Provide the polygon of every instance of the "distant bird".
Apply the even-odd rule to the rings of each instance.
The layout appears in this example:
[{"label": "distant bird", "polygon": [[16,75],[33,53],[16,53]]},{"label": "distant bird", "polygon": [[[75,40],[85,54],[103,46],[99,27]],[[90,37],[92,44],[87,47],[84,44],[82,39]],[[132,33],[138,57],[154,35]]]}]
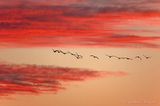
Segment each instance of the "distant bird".
[{"label": "distant bird", "polygon": [[134,59],[127,57],[121,57],[121,59],[132,60]]},{"label": "distant bird", "polygon": [[77,53],[67,52],[68,53],[73,56],[77,58],[78,59],[84,58],[83,57],[83,56],[79,54],[76,52]]},{"label": "distant bird", "polygon": [[123,59],[120,57],[112,55],[114,56],[111,57],[114,57],[118,59]]},{"label": "distant bird", "polygon": [[134,57],[141,60],[143,59],[139,56]]},{"label": "distant bird", "polygon": [[134,60],[132,58],[126,57],[122,57],[111,55],[105,55],[110,58],[114,57],[118,59],[123,59],[130,60]]},{"label": "distant bird", "polygon": [[84,57],[76,52],[75,55],[76,58],[79,59],[83,58]]},{"label": "distant bird", "polygon": [[75,54],[71,52],[66,52],[69,54],[73,56],[75,55]]},{"label": "distant bird", "polygon": [[54,53],[59,53],[66,54],[68,53],[61,51],[63,50],[56,50],[52,49]]},{"label": "distant bird", "polygon": [[143,55],[146,59],[150,59],[151,57]]},{"label": "distant bird", "polygon": [[60,52],[65,55],[66,54],[68,53],[61,51]]},{"label": "distant bird", "polygon": [[56,52],[59,53],[61,52],[58,50],[56,50],[52,49],[55,54]]},{"label": "distant bird", "polygon": [[106,55],[107,57],[112,58],[114,56],[108,55]]},{"label": "distant bird", "polygon": [[90,55],[90,57],[92,57],[96,59],[99,59],[99,57],[94,55]]},{"label": "distant bird", "polygon": [[66,55],[64,54],[69,54],[77,58],[78,59],[83,58],[83,56],[78,54],[78,53],[67,52],[61,51],[63,50],[58,50],[52,49],[54,53],[60,53]]},{"label": "distant bird", "polygon": [[126,57],[127,60],[132,60],[134,59],[130,58]]}]

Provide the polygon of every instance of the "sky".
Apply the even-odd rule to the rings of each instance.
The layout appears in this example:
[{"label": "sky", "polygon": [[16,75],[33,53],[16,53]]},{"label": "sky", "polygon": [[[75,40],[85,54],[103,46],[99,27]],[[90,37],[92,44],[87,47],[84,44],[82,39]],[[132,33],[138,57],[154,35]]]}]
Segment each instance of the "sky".
[{"label": "sky", "polygon": [[[159,106],[160,102],[159,80],[160,44],[160,0],[85,0],[1,0],[0,3],[0,103],[4,106],[16,106],[20,105],[27,106],[29,105],[42,106],[94,106],[98,105],[103,106],[109,105],[114,106]],[[53,52],[53,49],[61,51],[62,52]],[[76,58],[77,55],[81,56],[83,58]]]}]

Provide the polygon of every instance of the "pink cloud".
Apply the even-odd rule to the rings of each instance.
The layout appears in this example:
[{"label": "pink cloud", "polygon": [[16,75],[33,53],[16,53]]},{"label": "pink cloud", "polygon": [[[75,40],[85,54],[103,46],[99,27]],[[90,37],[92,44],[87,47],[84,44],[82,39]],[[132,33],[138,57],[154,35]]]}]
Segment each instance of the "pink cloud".
[{"label": "pink cloud", "polygon": [[[114,10],[114,7],[112,12],[106,11],[109,9],[103,8],[82,7],[62,6],[37,6],[34,8],[22,8],[18,6],[13,7],[9,7],[5,8],[0,8],[0,39],[0,47],[40,47],[73,46],[81,46],[86,47],[90,46],[95,47],[93,46],[104,47],[142,47],[155,48],[160,47],[160,45],[155,42],[160,40],[158,33],[157,34],[158,29],[156,31],[151,27],[159,28],[160,25],[157,20],[156,22],[153,20],[160,16],[160,12],[156,11],[142,12],[133,12],[123,11],[119,12]],[[142,33],[137,32],[139,31],[133,30],[138,26],[136,25],[131,26],[134,22],[141,25],[141,29],[145,29],[147,23],[149,29],[155,34],[147,36]],[[126,21],[130,19],[130,22]],[[147,33],[147,30],[144,31]],[[126,29],[130,27],[130,29]]]},{"label": "pink cloud", "polygon": [[26,65],[6,64],[8,63],[2,64],[1,62],[0,67],[0,96],[7,96],[18,93],[35,94],[43,93],[48,92],[57,92],[61,90],[66,88],[64,84],[64,82],[82,81],[93,78],[102,77],[109,77],[113,76],[118,77],[127,75],[127,73],[119,71],[120,72],[118,72],[98,71],[85,69],[71,68],[66,68],[50,66],[34,65]]}]

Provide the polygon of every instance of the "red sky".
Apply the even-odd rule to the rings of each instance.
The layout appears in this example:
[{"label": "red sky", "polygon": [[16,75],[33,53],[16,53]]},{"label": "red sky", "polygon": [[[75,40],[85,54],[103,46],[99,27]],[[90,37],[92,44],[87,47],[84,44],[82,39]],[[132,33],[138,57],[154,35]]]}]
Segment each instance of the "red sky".
[{"label": "red sky", "polygon": [[[90,98],[90,102],[81,102],[79,96],[77,101],[72,100],[77,96],[77,90],[72,99],[70,93],[69,95],[70,101],[81,103],[109,103],[105,99],[112,100],[111,104],[118,103],[117,100],[132,98],[133,95],[134,100],[141,97],[149,97],[153,93],[157,94],[159,86],[157,83],[151,83],[159,80],[158,74],[159,56],[157,49],[152,48],[160,48],[160,1],[156,0],[0,0],[0,61],[6,61],[12,63],[0,63],[0,97],[19,93],[38,94],[47,91],[51,91],[56,92],[62,89],[66,88],[64,82],[82,81],[93,78],[101,77],[101,74],[109,76],[121,76],[128,75],[124,72],[118,72],[114,70],[127,70],[125,71],[132,75],[124,79],[119,79],[103,80],[104,84],[98,80],[94,86],[87,84],[87,90],[90,86],[90,92],[83,94],[83,90],[79,90],[78,95],[80,95],[84,98],[88,96]],[[78,52],[83,52],[84,54],[91,53],[98,56],[103,56],[98,61],[91,58],[85,58],[79,61],[66,56],[57,55],[53,55],[52,50],[44,47],[54,48],[61,47],[59,48],[71,47],[68,49]],[[115,58],[111,59],[104,57],[107,52],[112,55],[131,56],[145,55],[152,57],[141,62],[140,58],[133,61],[119,60]],[[65,93],[60,96],[60,102],[66,104],[62,99],[64,97]],[[141,49],[129,49],[127,48],[143,48]],[[44,65],[42,64],[53,64],[50,66]],[[52,98],[51,103],[56,104]],[[38,103],[42,104],[41,100],[38,100]],[[43,65],[33,65],[36,63]],[[108,95],[112,95],[113,97],[108,97]],[[111,93],[115,91],[115,95]],[[116,101],[115,97],[119,97]],[[98,48],[91,48],[93,47],[100,47]],[[97,71],[101,69],[104,71]],[[105,71],[109,69],[112,71]],[[78,47],[84,47],[81,49]],[[23,105],[26,105],[26,101]],[[92,106],[96,104],[86,106]],[[103,102],[101,100],[103,98]]]},{"label": "red sky", "polygon": [[[117,8],[115,3],[112,8],[113,1],[108,4],[102,6],[102,1],[96,6],[91,6],[88,4],[92,4],[91,0],[81,2],[78,0],[74,0],[72,6],[68,1],[60,3],[55,0],[49,2],[47,1],[39,1],[23,0],[21,1],[17,0],[11,6],[9,2],[3,1],[0,4],[4,6],[0,8],[0,33],[0,47],[40,47],[71,46],[84,46],[121,47],[153,47],[151,48],[159,47],[159,44],[157,44],[153,41],[159,41],[159,29],[160,25],[159,20],[160,13],[158,9],[156,10],[147,10],[143,7],[133,6],[135,8],[130,8],[131,4],[132,3],[128,2],[129,6],[122,8],[123,7]],[[83,2],[88,5],[80,4]],[[149,7],[150,6],[150,2],[148,2]],[[46,4],[39,4],[44,3]]]}]

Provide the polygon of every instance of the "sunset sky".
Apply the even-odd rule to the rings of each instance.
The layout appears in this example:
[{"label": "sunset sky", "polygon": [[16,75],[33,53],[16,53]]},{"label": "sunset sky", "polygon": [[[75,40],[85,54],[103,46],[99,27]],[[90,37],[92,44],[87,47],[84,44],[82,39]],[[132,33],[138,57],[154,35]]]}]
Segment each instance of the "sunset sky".
[{"label": "sunset sky", "polygon": [[[160,106],[160,85],[159,83],[160,77],[159,65],[160,61],[160,0],[1,0],[0,3],[0,104],[3,106],[84,106]],[[71,54],[80,54],[83,58],[78,59]],[[64,51],[64,54],[56,52],[54,53],[52,49]],[[116,56],[110,58],[108,55]],[[124,59],[118,59],[117,57],[120,57]],[[94,54],[97,58],[93,58]]]}]

